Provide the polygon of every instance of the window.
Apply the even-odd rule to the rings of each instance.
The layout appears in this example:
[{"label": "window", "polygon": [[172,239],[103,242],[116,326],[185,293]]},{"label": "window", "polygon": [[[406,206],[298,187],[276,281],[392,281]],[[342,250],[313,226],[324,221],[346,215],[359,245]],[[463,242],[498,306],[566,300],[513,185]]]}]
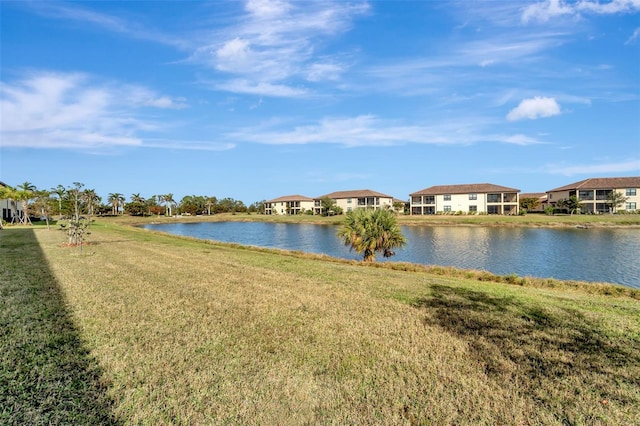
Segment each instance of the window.
[{"label": "window", "polygon": [[636,202],[627,202],[625,207],[627,211],[628,210],[636,210]]},{"label": "window", "polygon": [[347,201],[348,204],[351,204],[352,203],[352,199],[350,198],[348,198]]},{"label": "window", "polygon": [[477,205],[470,205],[469,208],[469,212],[477,212]]},{"label": "window", "polygon": [[451,196],[450,194],[446,194],[442,197],[444,197],[444,201],[451,201]]},{"label": "window", "polygon": [[636,188],[627,188],[625,191],[625,195],[628,196],[636,196]]},{"label": "window", "polygon": [[435,204],[435,196],[425,196],[424,199],[425,200],[424,203],[427,204]]},{"label": "window", "polygon": [[451,206],[447,205],[446,204],[443,208],[443,211],[446,212],[451,212]]},{"label": "window", "polygon": [[592,200],[594,197],[594,192],[591,190],[580,190],[578,194],[580,194],[578,196],[580,200]]},{"label": "window", "polygon": [[501,194],[488,194],[487,197],[487,202],[493,203],[497,203],[501,201]]},{"label": "window", "polygon": [[469,200],[477,200],[477,194],[469,194]]}]

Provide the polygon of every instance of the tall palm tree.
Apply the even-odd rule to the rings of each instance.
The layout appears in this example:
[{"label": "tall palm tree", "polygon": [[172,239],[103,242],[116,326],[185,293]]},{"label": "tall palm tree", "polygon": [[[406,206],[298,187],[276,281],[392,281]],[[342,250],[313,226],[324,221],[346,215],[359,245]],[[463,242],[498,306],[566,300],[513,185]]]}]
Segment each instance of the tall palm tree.
[{"label": "tall palm tree", "polygon": [[210,197],[206,197],[205,200],[205,204],[207,208],[207,214],[210,215],[211,215],[211,207],[216,205],[217,201],[217,198],[214,196]]},{"label": "tall palm tree", "polygon": [[173,194],[170,193],[168,194],[160,196],[162,197],[162,201],[165,203],[166,211],[165,215],[169,217],[173,216],[172,215],[172,205],[175,204],[175,200],[173,198]]},{"label": "tall palm tree", "polygon": [[94,216],[95,206],[101,203],[101,197],[97,195],[94,189],[87,189],[82,192],[82,199],[85,203],[87,208],[87,212],[89,216]]},{"label": "tall palm tree", "polygon": [[62,200],[66,192],[66,190],[63,185],[59,185],[55,188],[52,188],[49,192],[54,193],[58,196],[58,214],[62,214]]},{"label": "tall palm tree", "polygon": [[343,240],[345,245],[349,246],[359,254],[363,254],[363,260],[366,262],[373,262],[377,252],[382,252],[384,257],[390,257],[394,255],[393,248],[400,247],[406,244],[406,239],[402,233],[400,226],[397,224],[395,214],[391,211],[387,209],[369,210],[371,209],[357,209],[347,213],[343,226],[337,234]]},{"label": "tall palm tree", "polygon": [[34,196],[35,186],[29,182],[25,182],[18,186],[16,192],[15,191],[16,200],[21,202],[23,214],[21,219],[21,223],[25,225],[28,224],[32,224],[29,216],[28,207],[29,202]]},{"label": "tall palm tree", "polygon": [[109,194],[108,195],[108,201],[112,206],[112,214],[114,215],[118,215],[120,204],[124,203],[125,198],[124,198],[123,194],[119,193],[111,193]]}]

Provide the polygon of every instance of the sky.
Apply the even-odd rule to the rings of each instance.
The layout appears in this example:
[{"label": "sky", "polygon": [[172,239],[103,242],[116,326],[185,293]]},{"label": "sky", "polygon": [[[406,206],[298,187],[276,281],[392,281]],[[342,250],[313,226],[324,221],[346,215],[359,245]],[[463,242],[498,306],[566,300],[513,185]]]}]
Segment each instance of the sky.
[{"label": "sky", "polygon": [[434,185],[490,183],[532,192],[545,191],[591,177],[640,176],[640,0],[518,1],[214,1],[0,1],[0,181],[15,187],[29,181],[40,190],[82,183],[86,189],[93,189],[106,201],[108,194],[172,195],[177,202],[187,194],[231,198],[250,204],[287,195],[317,197],[335,191],[369,189],[407,201],[409,194]]}]

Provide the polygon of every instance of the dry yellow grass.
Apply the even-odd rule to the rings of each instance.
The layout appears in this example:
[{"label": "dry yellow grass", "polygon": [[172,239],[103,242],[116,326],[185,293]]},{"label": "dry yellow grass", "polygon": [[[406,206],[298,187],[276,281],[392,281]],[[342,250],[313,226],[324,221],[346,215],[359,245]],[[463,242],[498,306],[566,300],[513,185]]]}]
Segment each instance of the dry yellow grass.
[{"label": "dry yellow grass", "polygon": [[83,342],[100,366],[113,416],[127,424],[560,424],[640,424],[640,303],[632,298],[595,295],[574,291],[529,288],[432,274],[424,271],[402,271],[253,250],[160,235],[105,223],[95,226],[83,254],[61,246],[62,233],[36,229],[37,244]]}]

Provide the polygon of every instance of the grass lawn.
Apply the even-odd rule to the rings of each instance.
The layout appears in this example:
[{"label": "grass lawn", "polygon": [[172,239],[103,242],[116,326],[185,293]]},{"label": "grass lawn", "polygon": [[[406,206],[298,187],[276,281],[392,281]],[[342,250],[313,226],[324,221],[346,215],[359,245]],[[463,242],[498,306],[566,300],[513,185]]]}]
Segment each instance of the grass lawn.
[{"label": "grass lawn", "polygon": [[83,252],[64,246],[65,234],[52,228],[8,228],[0,232],[0,424],[474,424],[573,424],[640,425],[640,294],[637,290],[588,292],[581,286],[540,287],[484,281],[462,274],[436,274],[427,269],[399,270],[274,250],[259,250],[169,236],[101,220],[95,223]]}]

